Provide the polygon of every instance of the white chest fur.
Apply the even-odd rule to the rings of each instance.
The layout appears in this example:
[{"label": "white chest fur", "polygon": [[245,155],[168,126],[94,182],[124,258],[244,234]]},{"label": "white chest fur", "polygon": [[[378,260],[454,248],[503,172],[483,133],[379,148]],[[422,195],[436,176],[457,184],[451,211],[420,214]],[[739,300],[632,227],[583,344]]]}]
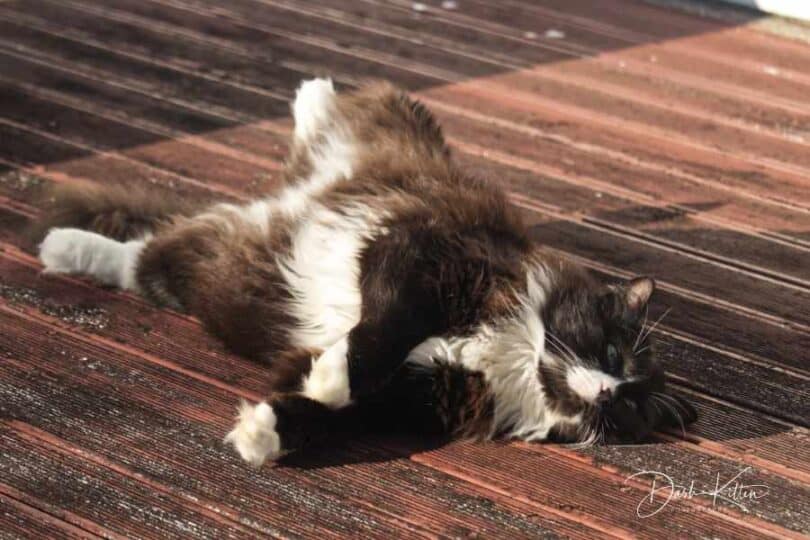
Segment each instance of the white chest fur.
[{"label": "white chest fur", "polygon": [[382,217],[363,205],[337,212],[316,204],[301,222],[294,234],[291,250],[278,263],[293,298],[291,309],[299,323],[292,333],[295,344],[302,347],[327,348],[346,335],[359,320],[362,300],[359,283],[360,277],[360,255],[367,242],[381,232],[377,226]]},{"label": "white chest fur", "polygon": [[483,325],[474,335],[462,337],[433,337],[420,344],[409,354],[408,362],[427,367],[433,366],[435,360],[462,365],[466,368],[483,374],[495,399],[495,414],[494,431],[502,432],[508,437],[514,437],[526,440],[539,440],[545,438],[552,427],[560,422],[570,422],[578,419],[564,417],[549,408],[538,373],[538,363],[544,358],[544,327],[534,309],[527,309],[495,325]]}]

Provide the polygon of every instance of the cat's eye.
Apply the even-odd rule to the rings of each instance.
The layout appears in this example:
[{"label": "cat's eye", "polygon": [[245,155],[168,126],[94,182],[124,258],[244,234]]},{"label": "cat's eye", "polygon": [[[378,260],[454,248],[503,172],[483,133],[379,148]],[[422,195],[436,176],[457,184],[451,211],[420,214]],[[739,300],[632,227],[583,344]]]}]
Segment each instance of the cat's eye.
[{"label": "cat's eye", "polygon": [[614,344],[608,344],[606,351],[606,371],[612,375],[619,375],[622,370],[622,359],[618,349]]}]

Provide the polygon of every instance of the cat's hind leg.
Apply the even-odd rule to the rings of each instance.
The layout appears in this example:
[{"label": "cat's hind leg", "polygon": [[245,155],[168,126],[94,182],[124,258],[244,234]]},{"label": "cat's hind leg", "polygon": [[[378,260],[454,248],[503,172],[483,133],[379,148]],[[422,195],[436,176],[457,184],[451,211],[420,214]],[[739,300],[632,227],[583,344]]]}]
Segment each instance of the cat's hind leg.
[{"label": "cat's hind leg", "polygon": [[244,402],[240,405],[237,423],[233,429],[225,438],[225,442],[232,444],[243,459],[254,466],[259,466],[266,460],[273,461],[289,453],[300,449],[316,441],[327,439],[336,426],[336,417],[338,413],[323,404],[296,393],[275,394],[275,395],[255,405]]},{"label": "cat's hind leg", "polygon": [[139,256],[147,242],[143,240],[134,240],[119,242],[96,233],[74,228],[52,228],[39,247],[39,256],[44,266],[45,273],[58,273],[87,275],[106,285],[111,285],[124,289],[137,290],[136,271]]},{"label": "cat's hind leg", "polygon": [[337,417],[350,402],[350,392],[346,359],[347,341],[345,337],[325,351],[301,349],[283,354],[271,361],[272,387],[277,391],[266,400],[254,405],[244,402],[240,406],[236,424],[231,432],[226,436],[225,441],[233,445],[242,458],[255,466],[259,466],[266,460],[275,460],[288,453],[301,449],[314,441],[325,439],[334,431]]},{"label": "cat's hind leg", "polygon": [[331,79],[325,77],[303,81],[296,92],[296,97],[292,105],[292,110],[295,122],[295,138],[299,141],[305,143],[312,140],[324,126],[328,124],[334,112],[336,95]]}]

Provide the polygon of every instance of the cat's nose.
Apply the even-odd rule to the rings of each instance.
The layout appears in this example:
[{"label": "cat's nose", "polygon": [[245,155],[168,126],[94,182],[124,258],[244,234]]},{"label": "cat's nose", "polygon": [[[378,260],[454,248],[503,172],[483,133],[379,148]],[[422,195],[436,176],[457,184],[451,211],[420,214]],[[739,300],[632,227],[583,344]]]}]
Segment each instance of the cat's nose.
[{"label": "cat's nose", "polygon": [[600,405],[604,405],[610,403],[612,399],[612,392],[609,388],[604,388],[599,391],[596,397],[596,404]]}]

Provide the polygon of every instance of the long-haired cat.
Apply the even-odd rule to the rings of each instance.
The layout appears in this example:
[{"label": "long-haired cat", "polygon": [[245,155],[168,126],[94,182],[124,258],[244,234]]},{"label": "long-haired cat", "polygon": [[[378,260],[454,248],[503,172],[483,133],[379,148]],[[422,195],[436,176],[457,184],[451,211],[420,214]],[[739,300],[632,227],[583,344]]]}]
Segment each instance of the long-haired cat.
[{"label": "long-haired cat", "polygon": [[244,459],[255,465],[298,449],[327,432],[339,413],[368,406],[452,436],[490,438],[495,436],[586,443],[602,440],[639,440],[661,426],[681,426],[697,418],[693,408],[683,399],[664,393],[664,373],[654,357],[644,319],[655,282],[643,276],[622,284],[600,285],[581,268],[551,255],[530,241],[525,227],[498,186],[474,178],[455,166],[438,124],[424,106],[387,84],[375,84],[339,96],[327,78],[303,82],[292,105],[295,125],[286,172],[287,185],[279,194],[242,205],[225,203],[201,206],[124,186],[70,186],[57,190],[39,253],[46,272],[88,274],[103,283],[138,292],[160,304],[195,314],[234,351],[266,363],[275,380],[265,402],[241,406],[236,426],[226,437]]}]

